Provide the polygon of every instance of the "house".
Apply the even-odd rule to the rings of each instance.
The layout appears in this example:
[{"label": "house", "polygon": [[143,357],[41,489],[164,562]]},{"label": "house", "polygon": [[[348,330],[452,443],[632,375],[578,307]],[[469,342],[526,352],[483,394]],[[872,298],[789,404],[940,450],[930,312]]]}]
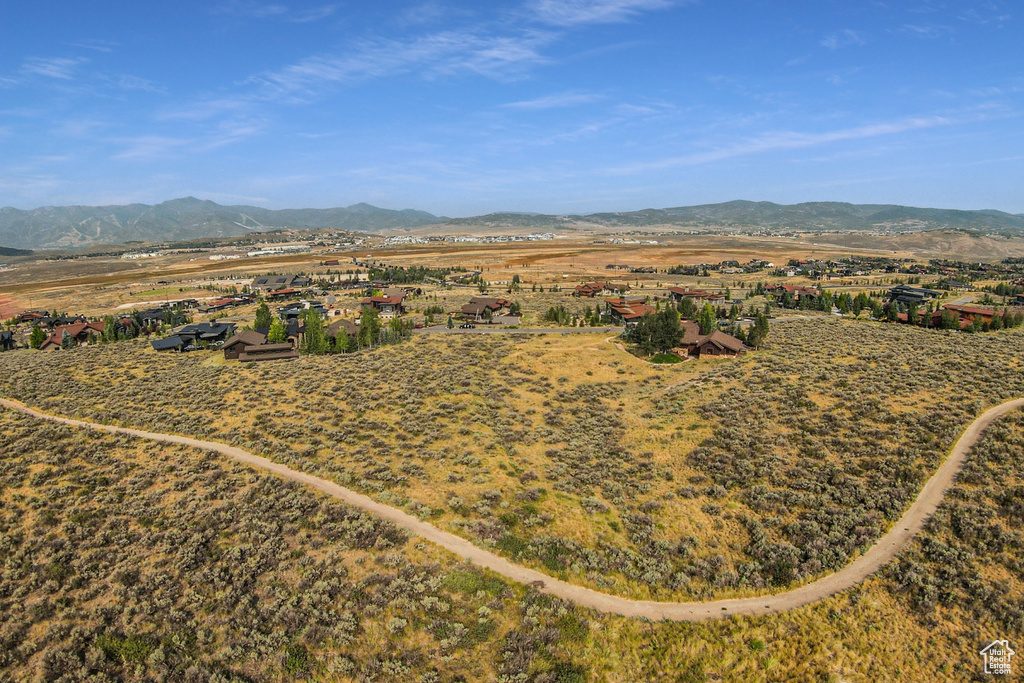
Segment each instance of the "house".
[{"label": "house", "polygon": [[0,351],[7,351],[15,349],[15,342],[13,332],[9,331],[0,331]]},{"label": "house", "polygon": [[943,296],[943,292],[924,288],[913,287],[908,285],[897,285],[890,290],[889,296],[889,300],[905,305],[913,303],[919,306],[924,303],[939,298]]},{"label": "house", "polygon": [[373,296],[365,299],[361,302],[364,309],[371,308],[377,311],[381,318],[388,319],[403,315],[405,311],[403,303],[404,299],[404,296]]},{"label": "house", "polygon": [[743,342],[732,336],[718,330],[705,335],[700,334],[700,326],[694,322],[682,322],[681,326],[684,334],[679,346],[686,355],[694,357],[738,356],[744,353],[747,349]]},{"label": "house", "polygon": [[74,316],[65,314],[60,316],[51,317],[42,321],[47,325],[53,329],[60,327],[72,325],[78,323],[86,323],[87,319],[81,315],[74,315]]},{"label": "house", "polygon": [[49,312],[44,310],[45,311],[25,311],[19,314],[16,319],[20,323],[38,323],[44,318],[49,318]]},{"label": "house", "polygon": [[957,314],[960,318],[962,325],[966,324],[969,325],[976,319],[980,319],[982,323],[991,323],[992,318],[998,313],[994,309],[990,309],[970,306],[956,305],[949,304],[944,307],[944,308]]},{"label": "house", "polygon": [[66,338],[72,338],[75,347],[89,342],[90,337],[96,337],[103,334],[105,326],[101,320],[92,322],[80,322],[56,327],[51,335],[40,346],[40,350],[50,350],[64,348]]},{"label": "house", "polygon": [[285,288],[267,292],[265,296],[266,300],[275,300],[292,298],[302,293],[302,289],[292,288]]},{"label": "house", "polygon": [[724,302],[725,298],[724,295],[711,293],[703,290],[692,290],[674,286],[668,288],[669,293],[675,302],[680,302],[686,297],[698,302],[719,303]]},{"label": "house", "polygon": [[167,310],[158,306],[157,308],[151,308],[140,311],[138,315],[140,322],[143,326],[148,328],[153,327],[157,327],[164,323]]},{"label": "house", "polygon": [[309,285],[310,281],[308,277],[293,275],[271,275],[255,278],[250,285],[250,289],[255,291],[268,292],[277,290],[294,288],[299,289],[305,288]]},{"label": "house", "polygon": [[599,295],[611,295],[630,290],[630,288],[627,284],[618,285],[607,282],[595,282],[586,284],[577,285],[574,290],[573,295],[580,297],[592,298]]},{"label": "house", "polygon": [[207,344],[226,341],[234,332],[236,326],[232,323],[201,322],[187,325],[174,332],[188,345],[198,346],[202,343]]},{"label": "house", "polygon": [[299,356],[298,349],[289,342],[276,344],[266,344],[247,346],[239,353],[238,358],[239,362],[253,362],[295,358]]},{"label": "house", "polygon": [[[940,309],[932,312],[922,311],[918,311],[918,324],[924,327],[934,327],[936,328],[941,326],[941,319],[942,313]],[[897,321],[901,323],[909,323],[909,313],[897,313]]]},{"label": "house", "polygon": [[323,262],[324,267],[335,267],[340,265],[339,259],[330,259]]},{"label": "house", "polygon": [[354,321],[342,318],[331,324],[328,328],[328,335],[331,337],[336,337],[343,330],[351,339],[357,336],[359,331],[359,327]]},{"label": "house", "polygon": [[952,291],[969,291],[973,289],[971,285],[957,280],[946,280],[939,284]]},{"label": "house", "polygon": [[469,303],[462,306],[459,313],[459,317],[466,320],[481,321],[489,319],[498,314],[504,309],[511,306],[511,302],[504,299],[489,297],[472,297]]},{"label": "house", "polygon": [[656,313],[656,308],[646,304],[645,299],[628,299],[624,297],[605,298],[607,314],[612,323],[630,327],[636,324],[644,315]]},{"label": "house", "polygon": [[177,335],[173,335],[162,339],[153,340],[150,342],[153,349],[157,351],[168,351],[166,350],[182,351],[185,345],[185,341]]},{"label": "house", "polygon": [[250,330],[244,330],[237,333],[225,342],[222,348],[225,359],[238,359],[241,353],[245,351],[248,347],[258,346],[266,343],[266,335],[256,331]]},{"label": "house", "polygon": [[813,287],[808,287],[800,285],[794,285],[780,284],[766,287],[765,291],[774,294],[776,297],[781,298],[788,294],[792,296],[795,301],[799,301],[804,297],[814,299],[820,296],[820,291]]},{"label": "house", "polygon": [[201,311],[206,313],[219,311],[238,305],[235,299],[230,297],[215,300],[206,305],[201,307]]}]

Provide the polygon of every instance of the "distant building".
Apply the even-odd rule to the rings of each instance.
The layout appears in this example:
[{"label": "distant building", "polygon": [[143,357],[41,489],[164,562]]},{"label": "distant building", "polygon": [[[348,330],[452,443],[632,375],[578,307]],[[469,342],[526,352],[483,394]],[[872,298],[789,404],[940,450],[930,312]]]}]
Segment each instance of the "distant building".
[{"label": "distant building", "polygon": [[293,275],[273,275],[259,277],[254,279],[250,286],[252,290],[265,292],[284,289],[300,289],[306,287],[311,283],[308,277]]},{"label": "distant building", "polygon": [[904,305],[913,303],[919,306],[924,303],[934,300],[943,296],[943,292],[935,290],[910,286],[911,285],[900,285],[893,287],[890,291],[888,299]]}]

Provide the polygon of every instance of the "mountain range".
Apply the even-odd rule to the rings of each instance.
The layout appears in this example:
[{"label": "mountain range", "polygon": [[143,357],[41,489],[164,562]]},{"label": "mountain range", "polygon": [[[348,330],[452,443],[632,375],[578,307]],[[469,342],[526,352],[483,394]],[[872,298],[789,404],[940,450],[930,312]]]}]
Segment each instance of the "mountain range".
[{"label": "mountain range", "polygon": [[790,205],[745,201],[637,211],[562,216],[509,212],[469,218],[447,218],[416,210],[386,210],[362,203],[342,208],[272,210],[249,206],[224,206],[211,201],[187,197],[153,205],[137,204],[93,207],[83,206],[47,207],[24,211],[10,207],[0,208],[0,245],[24,249],[70,248],[135,241],[148,242],[231,236],[280,229],[335,228],[368,232],[436,226],[436,233],[476,226],[482,228],[529,227],[551,231],[586,228],[629,229],[657,226],[677,226],[684,229],[726,229],[746,232],[762,230],[799,232],[849,230],[883,230],[901,232],[954,229],[1019,236],[1024,234],[1024,216],[993,210],[970,211],[836,202],[813,202]]},{"label": "mountain range", "polygon": [[446,220],[428,213],[414,210],[396,211],[360,204],[343,208],[270,210],[251,206],[224,206],[211,201],[187,197],[154,205],[138,204],[93,207],[85,206],[45,207],[29,210],[21,210],[9,207],[0,208],[0,245],[22,248],[39,249],[71,248],[139,241],[145,242],[186,240],[207,237],[224,237],[286,228],[311,229],[331,227],[349,230],[374,231],[391,228],[411,228]]}]

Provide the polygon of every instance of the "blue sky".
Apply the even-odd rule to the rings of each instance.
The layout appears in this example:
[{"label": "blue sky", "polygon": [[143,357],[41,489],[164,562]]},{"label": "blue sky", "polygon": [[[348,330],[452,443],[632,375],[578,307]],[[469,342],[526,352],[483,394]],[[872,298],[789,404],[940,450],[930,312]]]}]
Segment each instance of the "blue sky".
[{"label": "blue sky", "polygon": [[7,2],[0,6],[0,204],[29,209],[41,205],[153,203],[187,195],[270,208],[343,206],[362,201],[389,208],[417,208],[453,217],[504,210],[571,213],[663,207],[746,199],[785,203],[825,200],[1024,212],[1024,7],[1004,0],[830,1],[520,0],[516,2],[291,2],[287,0],[177,0],[167,3],[59,0],[52,2]]}]

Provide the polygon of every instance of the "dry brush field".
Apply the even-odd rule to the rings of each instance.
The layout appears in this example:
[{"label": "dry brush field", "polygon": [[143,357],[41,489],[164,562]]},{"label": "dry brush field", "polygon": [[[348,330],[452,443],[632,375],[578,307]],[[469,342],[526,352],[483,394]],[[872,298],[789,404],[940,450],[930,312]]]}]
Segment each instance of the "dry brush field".
[{"label": "dry brush field", "polygon": [[308,490],[194,450],[75,430],[3,411],[0,418],[4,447],[0,468],[0,681],[45,680],[281,681],[285,680],[574,682],[579,681],[786,681],[983,680],[976,652],[994,637],[1018,638],[1024,630],[1024,539],[1020,532],[1024,494],[1024,412],[1002,419],[974,447],[962,476],[920,538],[892,565],[856,589],[783,615],[698,624],[656,623],[592,614],[478,572],[380,522]]},{"label": "dry brush field", "polygon": [[969,336],[860,322],[818,321],[776,325],[769,348],[736,361],[700,361],[662,369],[644,364],[594,335],[563,337],[433,335],[369,353],[256,366],[225,365],[215,354],[157,355],[140,345],[124,344],[51,354],[10,353],[0,357],[0,392],[53,413],[229,442],[370,494],[510,557],[568,580],[625,596],[667,600],[732,596],[772,591],[836,570],[879,537],[908,505],[960,432],[986,406],[1024,393],[1020,359],[1024,334]]}]

